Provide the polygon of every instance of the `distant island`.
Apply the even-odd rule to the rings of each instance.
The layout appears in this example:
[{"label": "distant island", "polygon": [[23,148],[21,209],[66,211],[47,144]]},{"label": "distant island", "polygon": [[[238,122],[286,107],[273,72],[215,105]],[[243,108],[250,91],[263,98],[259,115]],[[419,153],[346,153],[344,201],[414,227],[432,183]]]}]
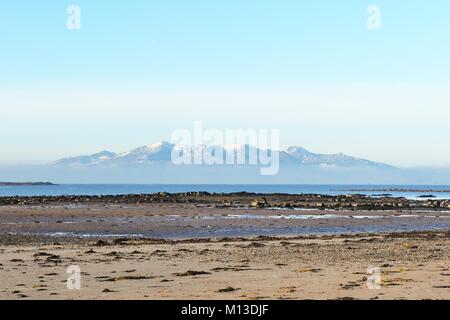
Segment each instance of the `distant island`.
[{"label": "distant island", "polygon": [[57,185],[50,182],[0,182],[0,186],[50,186]]}]

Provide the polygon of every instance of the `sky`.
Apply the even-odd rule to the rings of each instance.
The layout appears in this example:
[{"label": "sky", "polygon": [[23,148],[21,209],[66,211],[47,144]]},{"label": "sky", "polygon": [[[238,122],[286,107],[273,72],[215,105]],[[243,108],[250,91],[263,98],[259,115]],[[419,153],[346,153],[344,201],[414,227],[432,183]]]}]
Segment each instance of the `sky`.
[{"label": "sky", "polygon": [[[419,1],[409,0],[384,1],[372,0],[325,1],[273,0],[184,1],[180,0],[154,1],[30,1],[16,0],[0,4],[0,164],[43,163],[67,156],[92,153],[106,149],[118,152],[162,140],[169,140],[173,131],[180,128],[192,129],[194,121],[202,121],[205,128],[223,129],[280,129],[280,146],[300,145],[314,152],[329,153],[341,152],[399,166],[450,165],[450,150],[448,146],[450,110],[450,2],[446,0]],[[80,29],[67,29],[67,9],[71,4],[80,7]],[[374,30],[367,28],[368,8],[377,5],[381,14],[381,29]]]}]

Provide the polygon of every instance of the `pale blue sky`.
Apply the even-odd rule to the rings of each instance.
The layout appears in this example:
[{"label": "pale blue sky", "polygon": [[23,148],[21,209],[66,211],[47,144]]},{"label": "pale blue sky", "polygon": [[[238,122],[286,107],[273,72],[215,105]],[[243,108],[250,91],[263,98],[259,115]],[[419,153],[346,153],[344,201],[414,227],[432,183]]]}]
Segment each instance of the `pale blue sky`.
[{"label": "pale blue sky", "polygon": [[[1,146],[0,163],[30,163],[49,161],[62,156],[90,153],[104,149],[119,151],[169,138],[173,129],[192,127],[193,121],[201,120],[207,128],[281,128],[281,146],[300,145],[318,152],[342,152],[399,165],[441,165],[450,163],[450,150],[447,146],[450,132],[450,2],[445,0],[420,1],[408,0],[384,1],[302,1],[298,0],[160,1],[16,1],[1,4],[0,15],[0,132]],[[367,7],[373,4],[380,5],[383,27],[378,31],[366,29]],[[68,30],[66,9],[72,3],[81,7],[81,30]]]}]

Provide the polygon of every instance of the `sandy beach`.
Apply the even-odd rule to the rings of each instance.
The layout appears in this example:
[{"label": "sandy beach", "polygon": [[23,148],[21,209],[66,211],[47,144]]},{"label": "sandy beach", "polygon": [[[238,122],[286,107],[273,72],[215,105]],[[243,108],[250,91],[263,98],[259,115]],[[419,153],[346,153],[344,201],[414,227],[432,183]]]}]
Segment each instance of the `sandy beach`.
[{"label": "sandy beach", "polygon": [[[168,203],[135,204],[69,203],[50,203],[39,205],[0,205],[0,299],[450,299],[450,220],[446,212],[419,210],[275,210],[271,208],[231,207],[216,207],[206,203]],[[74,267],[80,270],[80,289],[68,289],[67,282]],[[379,275],[375,288],[372,282],[374,269]]]},{"label": "sandy beach", "polygon": [[[331,237],[326,236],[305,238],[275,239],[268,238],[166,242],[146,240],[126,240],[68,243],[8,245],[4,236],[0,248],[1,299],[446,299],[450,298],[450,248],[449,234],[444,232]],[[67,268],[72,265],[79,266],[81,273],[80,290],[67,289]],[[367,268],[380,267],[380,289],[369,289],[367,285]],[[45,242],[42,238],[34,242]]]}]

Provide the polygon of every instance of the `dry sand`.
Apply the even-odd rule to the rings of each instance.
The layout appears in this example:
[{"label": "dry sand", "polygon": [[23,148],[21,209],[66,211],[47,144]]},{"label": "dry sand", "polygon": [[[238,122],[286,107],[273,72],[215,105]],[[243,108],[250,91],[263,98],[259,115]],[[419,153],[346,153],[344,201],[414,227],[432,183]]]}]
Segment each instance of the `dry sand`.
[{"label": "dry sand", "polygon": [[[223,241],[156,243],[134,240],[120,244],[98,245],[94,243],[32,245],[2,245],[0,251],[0,299],[259,299],[450,299],[450,243],[448,233],[415,233],[379,236],[333,237],[282,240],[262,239]],[[81,290],[67,290],[67,267],[75,264],[81,269]],[[381,267],[381,289],[367,288],[367,267]]]}]

